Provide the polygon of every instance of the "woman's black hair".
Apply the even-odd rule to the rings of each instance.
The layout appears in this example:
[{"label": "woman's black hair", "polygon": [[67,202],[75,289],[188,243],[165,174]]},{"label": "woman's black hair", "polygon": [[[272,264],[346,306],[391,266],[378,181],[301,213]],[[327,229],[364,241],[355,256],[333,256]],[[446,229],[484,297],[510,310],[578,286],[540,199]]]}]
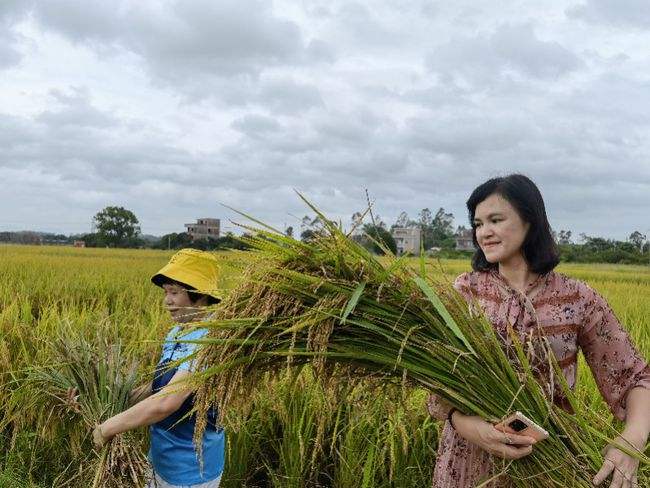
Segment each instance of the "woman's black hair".
[{"label": "woman's black hair", "polygon": [[176,285],[182,288],[188,292],[188,296],[193,305],[203,297],[206,297],[208,305],[213,305],[219,303],[220,299],[217,298],[210,295],[200,293],[196,291],[196,288],[181,282],[174,280],[163,275],[159,275],[160,277],[156,282],[157,285],[162,287],[162,285],[167,284],[172,285]]},{"label": "woman's black hair", "polygon": [[493,194],[499,195],[508,201],[515,209],[524,222],[531,224],[522,246],[523,255],[532,271],[539,274],[544,274],[554,269],[559,262],[559,254],[557,246],[553,238],[550,225],[548,221],[542,196],[538,188],[532,180],[522,174],[512,174],[507,176],[490,179],[476,188],[467,201],[467,206],[474,244],[476,251],[472,259],[472,268],[476,271],[485,271],[498,268],[498,263],[492,263],[488,262],[476,239],[476,228],[474,222],[476,206]]}]

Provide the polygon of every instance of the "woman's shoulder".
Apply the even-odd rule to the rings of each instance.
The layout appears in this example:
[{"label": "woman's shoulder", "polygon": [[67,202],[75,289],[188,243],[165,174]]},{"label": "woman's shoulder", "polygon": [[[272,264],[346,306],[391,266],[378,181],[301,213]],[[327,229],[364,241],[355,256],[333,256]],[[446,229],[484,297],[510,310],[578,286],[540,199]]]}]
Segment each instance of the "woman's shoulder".
[{"label": "woman's shoulder", "polygon": [[476,287],[486,283],[490,272],[488,271],[469,271],[458,275],[454,281],[454,287],[459,291],[466,290],[470,290],[476,288]]},{"label": "woman's shoulder", "polygon": [[592,287],[582,280],[568,276],[562,273],[555,271],[550,271],[547,276],[547,284],[550,291],[555,295],[571,297],[575,300],[590,300],[599,295]]},{"label": "woman's shoulder", "polygon": [[557,271],[552,271],[548,273],[548,283],[555,288],[565,288],[572,291],[579,290],[583,290],[586,286],[588,289],[588,285],[583,281],[576,278],[571,277],[565,274],[561,273]]}]

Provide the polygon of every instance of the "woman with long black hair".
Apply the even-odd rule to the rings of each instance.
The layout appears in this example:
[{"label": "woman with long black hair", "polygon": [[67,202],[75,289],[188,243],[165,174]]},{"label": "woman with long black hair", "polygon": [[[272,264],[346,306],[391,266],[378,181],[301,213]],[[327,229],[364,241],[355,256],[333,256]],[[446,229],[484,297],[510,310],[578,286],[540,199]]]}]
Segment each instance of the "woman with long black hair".
[{"label": "woman with long black hair", "polygon": [[[582,351],[604,399],[615,416],[626,423],[620,440],[643,450],[650,432],[650,367],[633,346],[627,334],[604,299],[586,284],[553,271],[560,259],[552,236],[541,194],[535,184],[526,176],[515,174],[488,180],[473,191],[467,203],[476,251],[472,261],[472,271],[456,278],[455,287],[471,303],[477,303],[502,337],[507,341],[507,325],[511,325],[523,342],[532,331],[546,337],[570,387],[575,387],[577,372],[577,352]],[[433,482],[434,488],[468,488],[494,477],[488,486],[495,487],[508,486],[508,480],[499,476],[494,458],[519,459],[533,452],[535,440],[511,431],[501,431],[481,417],[466,415],[455,409],[451,409],[435,396],[429,398],[429,411],[434,417],[446,421],[440,441]],[[603,466],[594,479],[594,484],[599,485],[611,475],[611,488],[637,488],[638,461],[612,446],[608,446]],[[566,399],[556,394],[553,401],[568,410]]]}]

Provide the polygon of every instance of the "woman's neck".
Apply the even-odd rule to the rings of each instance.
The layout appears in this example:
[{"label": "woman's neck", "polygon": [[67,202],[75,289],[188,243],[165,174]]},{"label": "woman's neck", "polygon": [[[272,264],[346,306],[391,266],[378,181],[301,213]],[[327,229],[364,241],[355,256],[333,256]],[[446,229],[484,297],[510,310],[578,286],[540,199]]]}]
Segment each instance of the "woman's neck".
[{"label": "woman's neck", "polygon": [[499,273],[511,287],[523,293],[524,293],[529,283],[533,282],[539,275],[531,270],[530,269],[528,264],[522,255],[519,254],[509,259],[508,261],[500,262],[498,267]]}]

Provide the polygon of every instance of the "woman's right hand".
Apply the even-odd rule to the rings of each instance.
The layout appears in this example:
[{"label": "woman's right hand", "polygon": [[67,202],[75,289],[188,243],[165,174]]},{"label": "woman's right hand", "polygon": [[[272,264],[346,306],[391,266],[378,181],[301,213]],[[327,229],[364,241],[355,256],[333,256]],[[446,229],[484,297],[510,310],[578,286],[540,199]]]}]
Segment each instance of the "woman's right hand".
[{"label": "woman's right hand", "polygon": [[463,415],[460,411],[455,411],[452,416],[452,420],[453,426],[460,436],[484,450],[493,455],[505,459],[519,459],[532,453],[533,446],[537,441],[531,437],[519,435],[513,430],[507,427],[505,431],[497,430],[494,425],[484,420],[478,416],[471,416]]}]

